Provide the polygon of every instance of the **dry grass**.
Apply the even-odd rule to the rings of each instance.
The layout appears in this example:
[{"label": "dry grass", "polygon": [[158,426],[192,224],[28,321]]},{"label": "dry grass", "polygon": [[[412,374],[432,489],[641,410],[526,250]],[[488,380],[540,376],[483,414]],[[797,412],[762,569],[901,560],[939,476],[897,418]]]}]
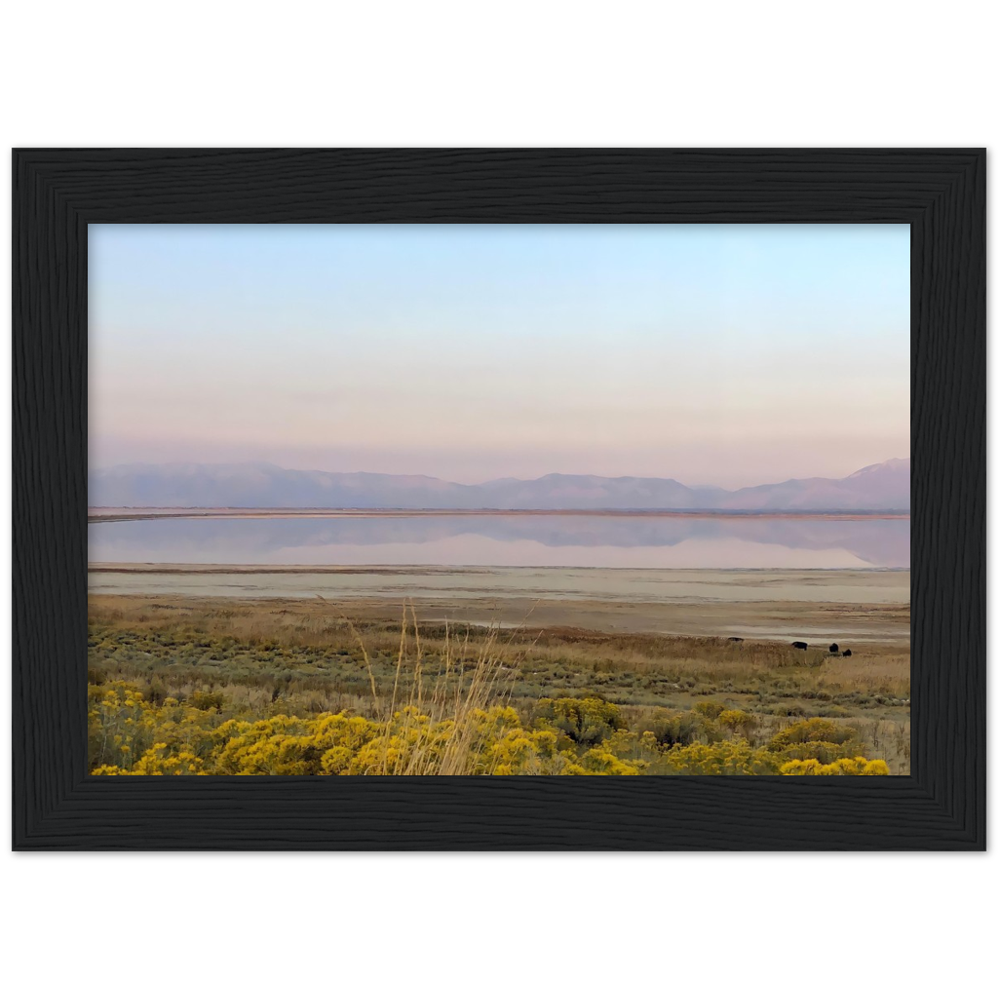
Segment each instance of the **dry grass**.
[{"label": "dry grass", "polygon": [[386,726],[400,718],[400,710],[415,714],[417,723],[408,729],[409,743],[405,756],[391,757],[388,741],[384,746],[380,766],[368,772],[379,775],[457,775],[473,773],[472,763],[484,748],[493,742],[495,726],[483,725],[482,715],[489,706],[509,701],[509,662],[518,658],[511,647],[517,639],[516,632],[503,636],[498,629],[491,629],[473,645],[468,631],[457,638],[447,626],[439,647],[443,669],[436,672],[432,684],[424,675],[424,653],[420,627],[413,605],[404,603],[399,629],[399,643],[391,692],[380,692],[371,657],[357,626],[348,619],[343,619],[359,647],[368,673],[376,718]]},{"label": "dry grass", "polygon": [[796,651],[786,643],[640,634],[608,634],[573,628],[504,630],[450,625],[418,626],[412,605],[399,617],[352,622],[322,598],[245,600],[94,595],[90,598],[91,668],[96,680],[125,680],[159,685],[163,694],[185,700],[198,690],[218,691],[228,703],[258,713],[268,710],[297,713],[349,711],[384,720],[404,705],[416,705],[432,720],[455,719],[454,744],[441,768],[456,768],[469,749],[471,713],[489,704],[506,703],[524,711],[543,697],[599,696],[619,705],[631,726],[658,710],[685,711],[707,698],[758,716],[762,739],[797,717],[829,716],[857,728],[899,774],[909,770],[909,647],[885,644],[854,644],[852,658],[831,656],[820,650]]}]

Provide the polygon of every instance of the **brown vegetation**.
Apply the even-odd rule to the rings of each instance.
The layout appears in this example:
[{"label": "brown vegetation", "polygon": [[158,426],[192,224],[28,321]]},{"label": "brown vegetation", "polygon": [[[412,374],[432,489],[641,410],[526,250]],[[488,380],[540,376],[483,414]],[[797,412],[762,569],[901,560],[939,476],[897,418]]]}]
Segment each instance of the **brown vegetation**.
[{"label": "brown vegetation", "polygon": [[598,633],[577,628],[519,629],[498,637],[494,629],[426,624],[401,636],[400,619],[350,622],[324,600],[251,600],[92,596],[90,600],[90,682],[140,686],[154,704],[170,697],[196,706],[206,698],[248,718],[280,713],[295,716],[348,712],[371,718],[385,712],[380,693],[396,690],[397,705],[407,701],[399,692],[401,662],[417,663],[422,684],[454,694],[455,670],[471,672],[486,658],[492,665],[487,704],[507,704],[526,719],[532,717],[540,699],[597,697],[616,706],[628,731],[675,732],[679,741],[699,738],[698,706],[717,706],[713,725],[763,746],[792,721],[827,718],[852,728],[875,755],[887,759],[894,774],[909,772],[909,656],[907,647],[855,644],[851,659],[817,650],[798,651],[783,643],[672,636]]}]

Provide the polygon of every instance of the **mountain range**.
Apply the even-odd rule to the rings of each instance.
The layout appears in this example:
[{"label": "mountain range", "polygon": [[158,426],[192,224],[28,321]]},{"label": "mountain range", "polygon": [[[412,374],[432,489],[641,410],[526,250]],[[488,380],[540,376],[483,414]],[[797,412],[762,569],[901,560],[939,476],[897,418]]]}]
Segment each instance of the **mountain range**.
[{"label": "mountain range", "polygon": [[713,486],[689,487],[672,478],[606,477],[555,473],[529,480],[506,478],[469,486],[426,476],[291,470],[264,463],[216,464],[128,464],[90,472],[89,503],[92,507],[244,507],[404,509],[585,510],[767,511],[782,512],[908,511],[910,506],[910,459],[893,459],[861,469],[841,479],[815,477],[729,490]]}]

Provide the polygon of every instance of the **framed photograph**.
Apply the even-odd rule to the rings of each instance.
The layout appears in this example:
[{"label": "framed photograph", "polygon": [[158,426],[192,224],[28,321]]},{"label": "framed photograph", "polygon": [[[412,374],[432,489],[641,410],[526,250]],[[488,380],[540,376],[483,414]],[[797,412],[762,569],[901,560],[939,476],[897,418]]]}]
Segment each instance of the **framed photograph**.
[{"label": "framed photograph", "polygon": [[13,843],[20,850],[984,850],[985,843],[985,154],[984,150],[27,149],[14,151]]}]

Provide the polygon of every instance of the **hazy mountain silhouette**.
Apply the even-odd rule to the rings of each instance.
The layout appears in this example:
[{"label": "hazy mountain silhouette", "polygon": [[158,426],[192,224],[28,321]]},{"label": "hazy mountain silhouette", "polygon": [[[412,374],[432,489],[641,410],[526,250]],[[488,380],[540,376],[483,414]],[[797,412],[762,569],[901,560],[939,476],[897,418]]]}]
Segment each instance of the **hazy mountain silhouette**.
[{"label": "hazy mountain silhouette", "polygon": [[807,511],[909,511],[910,459],[894,459],[859,470],[843,479],[815,478],[790,480],[731,491],[711,486],[689,487],[673,479],[552,474],[531,480],[503,479],[467,486],[427,476],[289,470],[263,463],[216,465],[201,464],[121,465],[90,473],[89,505],[111,507],[243,507],[419,509],[654,510]]}]

